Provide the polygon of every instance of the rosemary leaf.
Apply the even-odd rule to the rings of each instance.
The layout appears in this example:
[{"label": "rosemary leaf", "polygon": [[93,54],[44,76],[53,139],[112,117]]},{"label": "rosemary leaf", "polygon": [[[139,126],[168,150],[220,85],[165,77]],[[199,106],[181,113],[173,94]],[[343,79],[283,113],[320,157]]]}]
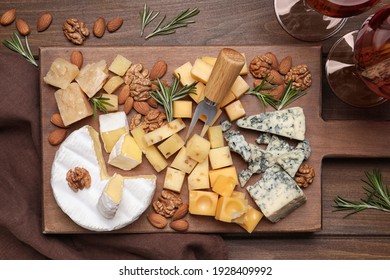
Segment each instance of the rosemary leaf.
[{"label": "rosemary leaf", "polygon": [[265,112],[268,105],[274,108],[275,109],[277,108],[278,100],[273,95],[269,93],[263,91],[268,91],[273,90],[274,86],[268,84],[266,80],[267,76],[266,76],[259,85],[247,92],[246,94],[251,95],[255,95],[258,99],[263,107],[263,111]]},{"label": "rosemary leaf", "polygon": [[306,92],[304,92],[299,89],[294,89],[292,86],[292,81],[290,81],[287,85],[286,89],[285,89],[284,93],[281,98],[277,110],[280,110],[284,108],[293,102],[306,94]]},{"label": "rosemary leaf", "polygon": [[362,181],[368,185],[362,186],[362,187],[366,192],[366,198],[359,201],[353,201],[337,196],[334,200],[334,205],[335,211],[352,211],[344,217],[346,217],[364,210],[369,209],[373,209],[382,211],[390,213],[390,195],[388,187],[384,184],[380,170],[374,170],[372,174],[365,172],[367,179]]},{"label": "rosemary leaf", "polygon": [[91,99],[91,100],[93,104],[93,114],[95,118],[97,115],[97,111],[98,109],[104,113],[108,113],[106,106],[110,106],[113,107],[115,106],[110,103],[106,101],[110,99],[105,97],[99,96],[100,97],[95,97]]},{"label": "rosemary leaf", "polygon": [[25,36],[25,43],[26,49],[24,46],[18,35],[14,32],[10,39],[6,40],[2,42],[4,46],[13,51],[21,55],[28,61],[35,66],[39,66],[38,65],[33,56],[30,49],[27,36]]},{"label": "rosemary leaf", "polygon": [[154,12],[152,9],[151,11],[145,2],[143,10],[140,12],[141,24],[141,38],[147,25],[155,19],[159,14],[159,12]]},{"label": "rosemary leaf", "polygon": [[195,16],[200,12],[198,8],[194,8],[192,9],[188,9],[183,11],[176,16],[168,22],[164,24],[163,23],[166,18],[166,16],[163,17],[159,22],[155,28],[150,34],[145,37],[146,40],[154,36],[171,34],[176,32],[176,29],[180,28],[185,27],[189,24],[195,23],[195,21],[189,19]]}]

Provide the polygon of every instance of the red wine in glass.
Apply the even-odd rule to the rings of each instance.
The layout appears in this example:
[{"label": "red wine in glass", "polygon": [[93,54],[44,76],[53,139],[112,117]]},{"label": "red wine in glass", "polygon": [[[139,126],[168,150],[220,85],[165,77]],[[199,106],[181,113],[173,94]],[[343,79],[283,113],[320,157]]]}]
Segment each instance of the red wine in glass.
[{"label": "red wine in glass", "polygon": [[313,9],[322,14],[330,17],[343,18],[358,15],[368,10],[379,2],[381,0],[306,0],[306,3]]}]

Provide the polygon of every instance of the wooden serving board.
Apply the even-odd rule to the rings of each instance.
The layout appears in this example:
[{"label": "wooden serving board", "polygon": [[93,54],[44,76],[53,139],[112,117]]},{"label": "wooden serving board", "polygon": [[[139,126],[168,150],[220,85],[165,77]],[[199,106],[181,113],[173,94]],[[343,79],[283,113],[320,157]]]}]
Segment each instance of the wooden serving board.
[{"label": "wooden serving board", "polygon": [[[293,65],[307,64],[311,72],[313,82],[306,95],[289,106],[299,106],[303,108],[306,118],[306,137],[311,143],[312,153],[308,163],[315,168],[316,174],[314,181],[304,192],[307,197],[307,202],[284,219],[274,224],[263,218],[253,233],[307,232],[313,232],[321,230],[321,218],[322,214],[321,197],[321,169],[322,159],[327,156],[368,157],[390,156],[389,149],[385,148],[389,139],[377,137],[383,133],[388,138],[390,128],[388,122],[342,121],[325,122],[321,117],[321,48],[315,46],[311,47],[301,46],[228,46],[246,54],[248,64],[254,56],[271,51],[280,59],[288,55],[293,57]],[[55,58],[61,57],[69,60],[71,52],[77,48],[43,47],[40,51],[40,65],[42,149],[43,159],[42,163],[43,181],[43,233],[94,233],[75,224],[58,206],[54,198],[50,182],[52,161],[58,147],[51,146],[46,139],[55,128],[50,122],[50,116],[58,111],[54,97],[55,88],[45,84],[42,79],[46,74]],[[148,47],[139,46],[135,47],[113,47],[79,48],[84,56],[84,65],[105,59],[109,66],[117,54],[123,55],[134,63],[142,63],[149,70],[158,59],[164,59],[168,64],[168,73],[164,78],[170,81],[172,71],[189,60],[192,64],[197,57],[208,56],[217,56],[222,46],[156,46]],[[239,225],[220,222],[211,217],[196,216],[188,214],[186,218],[190,225],[189,232],[198,233],[213,233],[248,234]],[[158,179],[155,197],[160,195],[165,174],[165,170],[157,174],[145,157],[142,164],[130,171],[124,172],[107,164],[110,175],[116,172],[126,175],[156,174]],[[173,232],[168,226],[162,230],[152,227],[146,219],[146,214],[153,211],[151,205],[146,212],[134,223],[124,228],[114,231],[114,233],[146,233]],[[248,115],[262,113],[262,108],[256,97],[247,95],[240,98]],[[88,124],[98,129],[98,120],[91,117],[70,126],[69,132]],[[236,154],[232,152],[233,161],[238,172],[246,167],[246,163]],[[254,131],[241,130],[248,142],[253,143],[259,133]],[[186,179],[182,191],[182,197],[184,201],[188,200],[187,184]],[[252,184],[262,177],[255,174],[247,184]],[[253,77],[249,74],[244,78],[252,87]],[[203,122],[199,121],[194,132],[199,132],[203,126]],[[187,128],[179,133],[184,137],[189,125],[190,120],[185,120]],[[227,118],[224,112],[216,124]],[[129,121],[134,114],[134,110],[128,116]],[[255,205],[252,200],[247,193],[250,204]],[[236,189],[246,192],[245,188],[237,187]],[[103,151],[106,161],[109,155]],[[169,163],[173,160],[173,156],[168,159]]]}]

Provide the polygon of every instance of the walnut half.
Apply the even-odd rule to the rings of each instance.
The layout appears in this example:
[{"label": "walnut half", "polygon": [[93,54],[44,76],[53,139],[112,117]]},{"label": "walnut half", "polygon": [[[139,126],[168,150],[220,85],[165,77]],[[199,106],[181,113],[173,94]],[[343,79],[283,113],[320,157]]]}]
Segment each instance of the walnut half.
[{"label": "walnut half", "polygon": [[163,190],[160,197],[152,203],[153,209],[154,207],[155,212],[167,218],[172,217],[177,210],[183,203],[179,194],[167,190]]},{"label": "walnut half", "polygon": [[91,177],[88,171],[84,168],[80,167],[76,167],[74,170],[70,169],[67,173],[66,175],[66,179],[70,188],[75,192],[79,192],[77,191],[85,188],[89,188],[91,185]]},{"label": "walnut half", "polygon": [[305,188],[309,186],[313,181],[315,176],[315,172],[313,167],[306,163],[303,163],[299,168],[294,178],[299,187],[303,187]]},{"label": "walnut half", "polygon": [[64,34],[68,40],[75,44],[80,45],[82,45],[85,38],[89,36],[90,33],[85,23],[78,19],[74,18],[69,18],[64,22],[63,26],[63,30]]}]

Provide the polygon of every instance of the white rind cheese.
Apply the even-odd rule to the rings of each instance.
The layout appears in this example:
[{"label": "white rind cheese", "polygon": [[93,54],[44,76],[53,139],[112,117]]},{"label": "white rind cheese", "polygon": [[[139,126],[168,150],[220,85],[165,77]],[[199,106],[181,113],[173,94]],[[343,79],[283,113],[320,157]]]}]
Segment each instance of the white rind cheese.
[{"label": "white rind cheese", "polygon": [[109,164],[116,167],[127,171],[131,170],[137,166],[142,163],[142,151],[136,143],[134,139],[130,135],[125,133],[119,139],[113,148],[110,154],[108,161]]},{"label": "white rind cheese", "polygon": [[114,174],[107,183],[107,185],[99,199],[97,204],[97,208],[104,217],[108,219],[112,219],[115,215],[119,207],[120,203],[122,199],[123,189],[123,177],[118,174]]},{"label": "white rind cheese", "polygon": [[302,191],[297,185],[295,181],[284,171],[280,167],[276,165],[266,170],[261,180],[260,180],[253,185],[247,187],[248,192],[262,212],[271,222],[277,222],[288,215],[295,209],[302,205],[306,201],[306,197]]},{"label": "white rind cheese", "polygon": [[278,111],[268,112],[250,116],[239,119],[236,123],[239,127],[263,132],[267,132],[289,138],[303,141],[305,138],[305,117],[302,108],[298,107],[290,108]]},{"label": "white rind cheese", "polygon": [[[60,208],[77,224],[87,229],[94,231],[108,231],[119,229],[132,223],[137,220],[142,213],[148,208],[152,200],[156,187],[156,176],[152,175],[128,177],[124,177],[122,200],[116,213],[114,218],[110,219],[104,218],[96,209],[98,201],[106,186],[109,178],[105,169],[106,169],[98,134],[91,126],[84,126],[70,134],[61,145],[57,151],[53,163],[51,173],[51,184],[54,196]],[[66,180],[66,174],[69,169],[73,169],[78,166],[87,169],[91,177],[91,187],[83,190],[76,193],[71,190]]]}]

